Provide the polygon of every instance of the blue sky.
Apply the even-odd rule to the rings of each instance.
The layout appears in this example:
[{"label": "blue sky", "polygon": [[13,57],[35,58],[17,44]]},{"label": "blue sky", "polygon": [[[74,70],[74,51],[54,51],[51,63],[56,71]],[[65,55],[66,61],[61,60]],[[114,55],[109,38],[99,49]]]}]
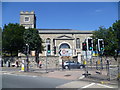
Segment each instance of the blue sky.
[{"label": "blue sky", "polygon": [[83,30],[97,30],[99,26],[103,26],[107,28],[113,24],[118,18],[118,3],[116,2],[15,2],[3,2],[2,5],[2,26],[4,26],[4,24],[13,23],[19,23],[20,16],[20,11],[35,11],[36,16],[37,20],[37,28],[42,29],[66,29]]}]

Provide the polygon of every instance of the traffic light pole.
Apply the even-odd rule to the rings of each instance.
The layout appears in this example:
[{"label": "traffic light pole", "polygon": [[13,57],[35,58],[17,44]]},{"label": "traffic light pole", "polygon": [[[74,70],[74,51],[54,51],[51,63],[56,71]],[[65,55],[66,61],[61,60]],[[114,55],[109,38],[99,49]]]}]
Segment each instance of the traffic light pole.
[{"label": "traffic light pole", "polygon": [[92,75],[88,73],[88,63],[87,65],[88,61],[87,56],[87,51],[85,51],[86,55],[86,62],[85,73],[83,74],[86,78],[88,75]]},{"label": "traffic light pole", "polygon": [[100,54],[101,62],[101,69],[100,73],[102,74],[103,66],[103,60],[102,59],[103,51],[101,51],[101,56]]},{"label": "traffic light pole", "polygon": [[[93,63],[92,58],[93,60],[92,55],[90,60],[91,68],[92,70]],[[92,51],[91,50],[91,52],[92,52]]]},{"label": "traffic light pole", "polygon": [[48,44],[46,42],[46,73],[48,73],[47,68],[47,60],[48,56],[47,58],[48,54],[47,55],[48,48]]},{"label": "traffic light pole", "polygon": [[[85,52],[86,59],[84,63],[85,65],[86,63],[85,72],[83,75],[86,77],[89,75],[92,75],[88,73],[88,57],[87,53],[88,53],[89,48],[88,44],[89,46],[88,42],[88,39],[86,39],[85,42],[82,43],[83,47],[83,49]],[[90,42],[91,42],[91,38],[89,41]],[[92,49],[91,47],[90,49]]]},{"label": "traffic light pole", "polygon": [[85,75],[86,73],[85,77],[88,76],[88,60],[87,55],[87,51],[85,51],[86,53],[86,71]]}]

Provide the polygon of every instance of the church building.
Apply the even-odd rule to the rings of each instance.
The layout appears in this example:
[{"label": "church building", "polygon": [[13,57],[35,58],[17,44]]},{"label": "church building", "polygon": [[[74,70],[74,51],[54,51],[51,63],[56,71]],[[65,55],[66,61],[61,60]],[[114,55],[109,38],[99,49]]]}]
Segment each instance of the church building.
[{"label": "church building", "polygon": [[[46,46],[45,50],[39,55],[42,56],[47,56],[45,55],[56,57],[54,56],[58,56],[61,59],[71,59],[75,57],[79,62],[79,55],[83,54],[82,53],[82,42],[84,42],[84,40],[92,35],[92,31],[84,31],[80,30],[64,29],[37,29],[39,32],[39,34],[43,41],[44,42],[43,45]],[[21,11],[20,14],[20,25],[21,25],[25,26],[26,30],[28,28],[36,28],[36,18],[35,13],[34,11],[30,12],[25,12]],[[48,49],[46,52],[46,47]]]}]

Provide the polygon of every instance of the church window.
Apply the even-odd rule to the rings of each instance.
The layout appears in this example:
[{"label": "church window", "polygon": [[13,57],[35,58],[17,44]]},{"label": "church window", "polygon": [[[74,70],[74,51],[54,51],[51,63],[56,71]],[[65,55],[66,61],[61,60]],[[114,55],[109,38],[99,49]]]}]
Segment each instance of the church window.
[{"label": "church window", "polygon": [[25,22],[29,22],[30,20],[30,18],[29,17],[25,17]]},{"label": "church window", "polygon": [[50,44],[51,43],[51,39],[49,38],[48,38],[45,40],[47,41],[45,42]]},{"label": "church window", "polygon": [[60,49],[63,48],[70,49],[70,46],[66,43],[64,43],[60,45]]},{"label": "church window", "polygon": [[78,37],[76,40],[76,48],[80,48],[80,39]]}]

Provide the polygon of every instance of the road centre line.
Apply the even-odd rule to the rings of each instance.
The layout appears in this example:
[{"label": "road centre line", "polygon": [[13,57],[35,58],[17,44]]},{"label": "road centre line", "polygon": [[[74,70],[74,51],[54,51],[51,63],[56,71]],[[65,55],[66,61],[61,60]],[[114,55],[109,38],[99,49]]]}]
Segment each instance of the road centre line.
[{"label": "road centre line", "polygon": [[83,87],[80,88],[87,88],[95,84],[96,83],[92,83],[87,85]]},{"label": "road centre line", "polygon": [[114,88],[106,85],[98,84],[96,85],[102,86],[108,88]]}]

